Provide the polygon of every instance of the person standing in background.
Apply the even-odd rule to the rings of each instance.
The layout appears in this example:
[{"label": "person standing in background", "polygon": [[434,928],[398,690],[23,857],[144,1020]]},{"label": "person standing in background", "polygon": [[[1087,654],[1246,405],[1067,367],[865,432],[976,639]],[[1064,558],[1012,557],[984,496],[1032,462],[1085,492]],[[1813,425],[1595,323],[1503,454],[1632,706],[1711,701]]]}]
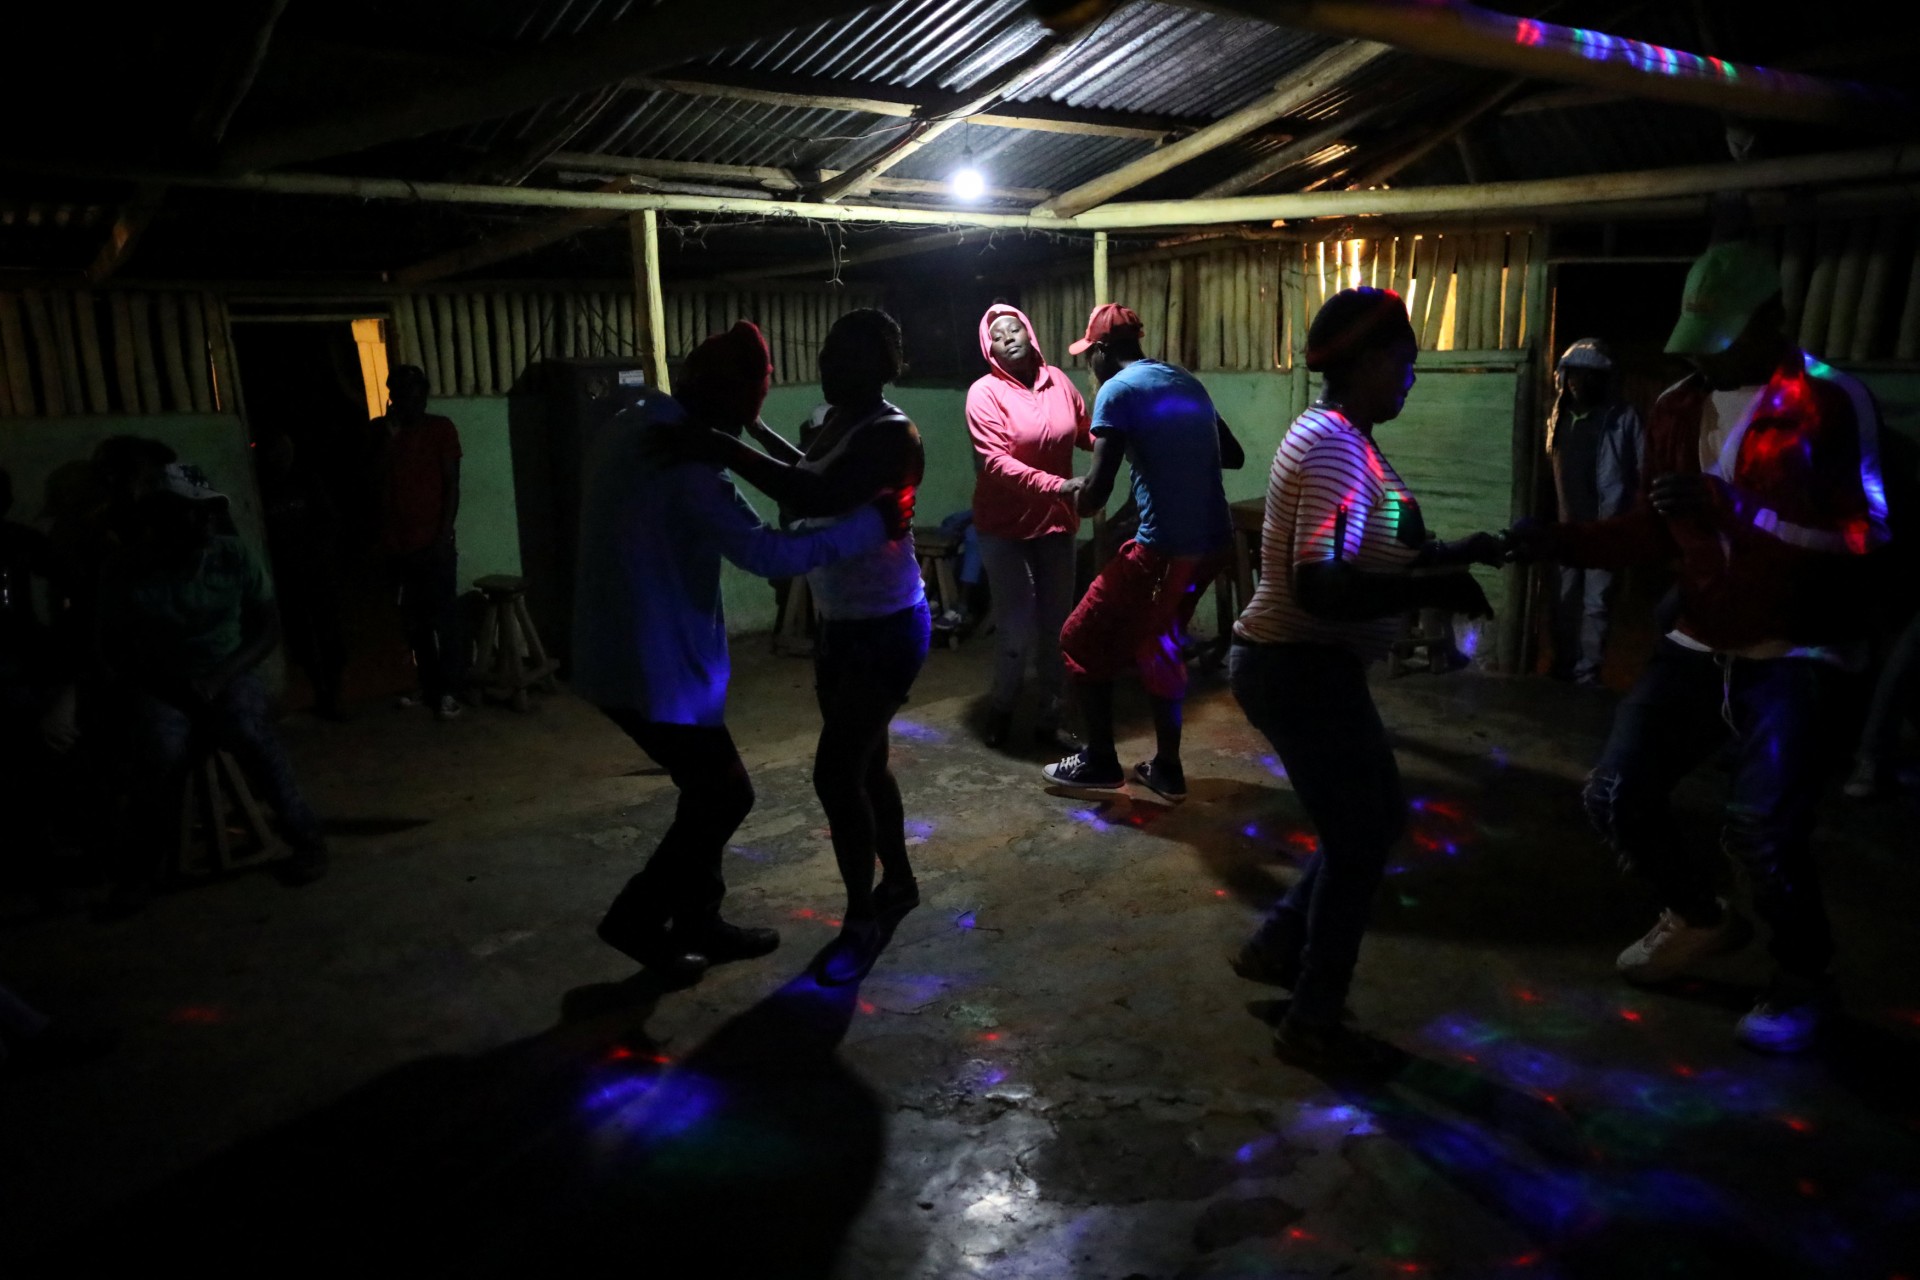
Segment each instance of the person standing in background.
[{"label": "person standing in background", "polygon": [[420,697],[402,697],[402,707],[425,702],[439,721],[455,719],[463,710],[454,692],[465,671],[458,636],[455,524],[459,508],[461,447],[457,430],[448,418],[426,412],[430,388],[424,371],[415,365],[394,366],[388,378],[389,412],[372,423],[377,450],[377,485],[381,545],[393,566],[404,630],[420,683]]},{"label": "person standing in background", "polygon": [[985,742],[999,748],[1010,737],[1015,705],[1030,661],[1035,671],[1038,701],[1033,737],[1040,745],[1065,750],[1059,731],[1066,676],[1059,635],[1074,604],[1076,534],[1081,520],[1075,502],[1085,482],[1073,476],[1073,451],[1094,448],[1086,402],[1065,372],[1047,364],[1025,313],[999,302],[988,309],[980,323],[978,340],[990,371],[971,385],[965,402],[968,427],[980,466],[972,503],[974,523],[992,594],[997,647]]},{"label": "person standing in background", "polygon": [[[1560,358],[1556,371],[1556,397],[1548,419],[1546,448],[1552,463],[1560,522],[1573,523],[1612,518],[1634,503],[1645,444],[1637,411],[1619,395],[1615,364],[1605,343],[1592,338],[1575,341]],[[1554,676],[1588,687],[1599,686],[1615,575],[1608,569],[1561,566],[1554,615]]]}]

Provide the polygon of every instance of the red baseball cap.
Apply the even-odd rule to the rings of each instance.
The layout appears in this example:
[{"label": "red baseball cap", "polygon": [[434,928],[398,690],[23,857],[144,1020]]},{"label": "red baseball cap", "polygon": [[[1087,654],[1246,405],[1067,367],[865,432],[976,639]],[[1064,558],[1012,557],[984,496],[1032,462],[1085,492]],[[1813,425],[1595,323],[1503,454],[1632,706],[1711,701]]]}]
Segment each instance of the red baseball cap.
[{"label": "red baseball cap", "polygon": [[1103,304],[1094,308],[1090,316],[1084,337],[1068,346],[1070,353],[1077,355],[1082,354],[1096,343],[1103,341],[1115,331],[1131,329],[1138,338],[1143,328],[1141,318],[1132,309],[1116,304]]}]

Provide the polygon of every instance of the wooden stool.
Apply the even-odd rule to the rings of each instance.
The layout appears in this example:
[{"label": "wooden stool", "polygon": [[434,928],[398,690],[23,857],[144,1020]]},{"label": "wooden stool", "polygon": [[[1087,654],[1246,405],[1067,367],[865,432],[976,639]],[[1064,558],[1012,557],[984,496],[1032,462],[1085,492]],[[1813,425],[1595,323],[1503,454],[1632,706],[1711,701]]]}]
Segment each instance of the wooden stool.
[{"label": "wooden stool", "polygon": [[202,877],[266,863],[286,856],[288,849],[272,829],[236,761],[224,750],[210,750],[190,769],[182,792],[180,832],[174,868],[184,877]]},{"label": "wooden stool", "polygon": [[938,625],[947,614],[964,614],[965,603],[955,570],[963,545],[963,538],[934,527],[923,527],[913,530],[918,562],[935,622],[935,637],[943,637],[949,647],[958,646],[958,629]]},{"label": "wooden stool", "polygon": [[476,580],[474,586],[486,598],[475,663],[476,683],[486,693],[509,702],[516,711],[530,711],[529,688],[537,687],[548,693],[557,692],[556,662],[548,657],[527,610],[525,596],[527,581],[521,576],[491,575]]}]

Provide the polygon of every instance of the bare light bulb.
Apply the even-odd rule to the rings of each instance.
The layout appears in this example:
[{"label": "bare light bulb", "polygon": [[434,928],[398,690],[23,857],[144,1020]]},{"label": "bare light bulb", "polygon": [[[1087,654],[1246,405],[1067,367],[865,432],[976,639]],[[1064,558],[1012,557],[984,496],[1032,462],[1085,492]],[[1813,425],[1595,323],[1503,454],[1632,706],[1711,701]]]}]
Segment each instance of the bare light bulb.
[{"label": "bare light bulb", "polygon": [[972,201],[980,199],[986,191],[986,179],[979,169],[970,164],[966,164],[951,175],[950,184],[953,194],[962,201]]}]

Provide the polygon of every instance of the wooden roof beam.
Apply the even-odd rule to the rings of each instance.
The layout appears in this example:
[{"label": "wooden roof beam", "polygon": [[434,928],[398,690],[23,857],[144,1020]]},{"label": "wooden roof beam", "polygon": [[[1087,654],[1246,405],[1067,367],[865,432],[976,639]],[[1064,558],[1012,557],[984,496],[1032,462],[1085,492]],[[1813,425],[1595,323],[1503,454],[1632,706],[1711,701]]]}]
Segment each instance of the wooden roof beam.
[{"label": "wooden roof beam", "polygon": [[[851,86],[799,78],[756,75],[751,83],[731,81],[720,68],[700,67],[673,73],[628,80],[630,88],[794,108],[853,112],[899,118],[910,117],[934,104],[932,96],[886,86]],[[967,116],[964,123],[986,127],[1136,139],[1154,142],[1198,128],[1192,119],[1122,111],[1075,108],[1049,102],[1008,102]]]},{"label": "wooden roof beam", "polygon": [[1352,130],[1365,123],[1383,109],[1384,104],[1369,107],[1303,134],[1229,178],[1217,183],[1198,193],[1198,198],[1216,198],[1237,195],[1309,159],[1320,152],[1341,143]]},{"label": "wooden roof beam", "polygon": [[[394,284],[413,287],[520,257],[586,232],[620,223],[629,215],[623,210],[581,209],[533,222],[473,244],[426,259],[391,273]],[[628,191],[631,183],[621,178],[606,183],[598,189],[607,193]]]},{"label": "wooden roof beam", "polygon": [[868,159],[822,183],[816,193],[819,199],[832,204],[847,196],[867,193],[872,180],[990,105],[1060,65],[1079,44],[1076,40],[1047,36],[963,94],[916,111],[908,128],[893,137]]},{"label": "wooden roof beam", "polygon": [[1897,91],[1727,61],[1597,32],[1498,13],[1458,0],[1175,0],[1205,8],[1224,9],[1286,27],[1350,39],[1379,41],[1415,54],[1536,79],[1554,80],[1750,117],[1869,127],[1880,133],[1913,121],[1914,100]]},{"label": "wooden roof beam", "polygon": [[664,0],[603,29],[546,41],[478,63],[464,76],[395,82],[382,94],[288,125],[236,136],[220,152],[221,168],[229,173],[250,172],[360,151],[383,143],[502,117],[564,95],[589,92],[647,70],[675,66],[718,48],[842,17],[869,7],[871,0]]},{"label": "wooden roof beam", "polygon": [[[563,151],[547,157],[548,168],[634,175],[672,180],[742,184],[778,192],[801,192],[839,176],[838,170],[798,170],[769,166],[752,166],[676,161]],[[874,195],[934,196],[952,198],[948,183],[934,180],[878,177],[869,186]],[[1032,203],[1049,198],[1052,193],[1039,188],[987,186],[985,198]]]},{"label": "wooden roof beam", "polygon": [[1363,41],[1335,47],[1292,73],[1259,99],[1183,138],[1042,203],[1033,210],[1039,216],[1071,217],[1111,199],[1116,195],[1292,113],[1387,52],[1385,45]]}]

